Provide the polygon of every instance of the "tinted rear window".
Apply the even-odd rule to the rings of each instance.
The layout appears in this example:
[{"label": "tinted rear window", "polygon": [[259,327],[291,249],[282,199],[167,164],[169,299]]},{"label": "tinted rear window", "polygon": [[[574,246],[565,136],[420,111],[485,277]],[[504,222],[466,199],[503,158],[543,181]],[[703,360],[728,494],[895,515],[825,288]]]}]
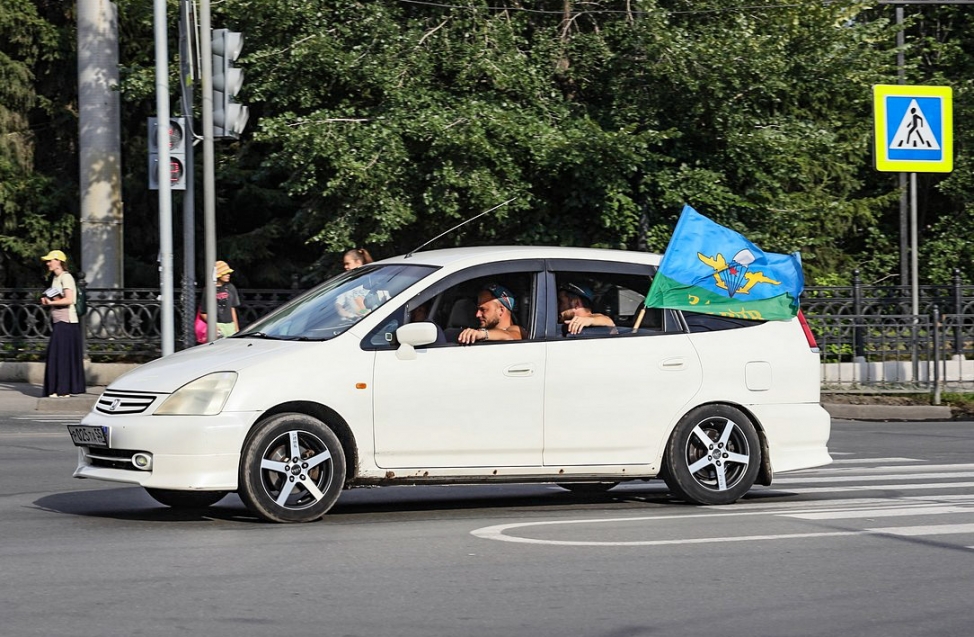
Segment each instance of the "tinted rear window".
[{"label": "tinted rear window", "polygon": [[766,321],[721,316],[719,315],[697,313],[684,311],[683,316],[691,333],[717,331],[747,327],[751,327],[762,324]]}]

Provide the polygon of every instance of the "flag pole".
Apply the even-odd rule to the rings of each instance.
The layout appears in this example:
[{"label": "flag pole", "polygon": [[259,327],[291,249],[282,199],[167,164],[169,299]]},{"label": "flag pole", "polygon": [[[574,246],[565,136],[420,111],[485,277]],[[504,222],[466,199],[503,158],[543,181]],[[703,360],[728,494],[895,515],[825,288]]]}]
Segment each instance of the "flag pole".
[{"label": "flag pole", "polygon": [[631,333],[637,333],[638,330],[645,315],[646,309],[645,304],[640,310]]}]

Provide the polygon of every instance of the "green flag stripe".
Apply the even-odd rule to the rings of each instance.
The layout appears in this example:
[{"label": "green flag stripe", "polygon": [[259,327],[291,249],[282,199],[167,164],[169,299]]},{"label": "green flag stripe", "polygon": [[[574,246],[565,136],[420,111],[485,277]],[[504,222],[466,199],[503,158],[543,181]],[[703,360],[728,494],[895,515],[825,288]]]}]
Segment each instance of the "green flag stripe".
[{"label": "green flag stripe", "polygon": [[794,297],[786,293],[768,299],[752,300],[748,299],[746,294],[740,294],[734,297],[719,295],[698,286],[690,286],[678,282],[664,275],[657,274],[645,301],[646,307],[677,309],[717,315],[758,320],[789,320],[797,315],[798,305]]}]

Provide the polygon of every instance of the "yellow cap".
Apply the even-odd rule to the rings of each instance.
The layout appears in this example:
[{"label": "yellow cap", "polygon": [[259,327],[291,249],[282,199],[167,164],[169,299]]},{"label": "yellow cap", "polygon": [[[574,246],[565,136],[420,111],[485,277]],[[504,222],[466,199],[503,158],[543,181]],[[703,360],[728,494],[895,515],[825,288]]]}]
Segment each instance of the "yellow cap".
[{"label": "yellow cap", "polygon": [[56,259],[62,262],[66,262],[67,258],[64,252],[60,250],[52,250],[47,254],[41,257],[42,261],[48,261]]}]

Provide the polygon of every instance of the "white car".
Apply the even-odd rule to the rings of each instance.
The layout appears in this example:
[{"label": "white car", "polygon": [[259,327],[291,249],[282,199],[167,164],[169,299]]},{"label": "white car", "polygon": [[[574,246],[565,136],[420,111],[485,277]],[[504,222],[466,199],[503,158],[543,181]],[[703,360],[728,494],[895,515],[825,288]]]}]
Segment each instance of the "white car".
[{"label": "white car", "polygon": [[[606,490],[623,481],[663,478],[676,497],[697,504],[729,504],[741,498],[755,482],[769,486],[775,473],[828,464],[829,416],[820,404],[818,347],[803,320],[763,322],[656,309],[639,314],[660,256],[635,252],[553,247],[491,247],[428,251],[388,259],[345,272],[317,287],[231,337],[173,354],[139,367],[111,383],[81,424],[67,427],[80,452],[75,477],[142,485],[158,502],[175,507],[205,507],[234,491],[257,516],[276,523],[317,520],[333,506],[343,489],[363,485],[549,482],[574,491]],[[458,335],[463,328],[479,328],[478,295],[499,284],[524,339],[459,345]],[[568,285],[613,324],[568,334],[559,318],[559,291]]]}]

